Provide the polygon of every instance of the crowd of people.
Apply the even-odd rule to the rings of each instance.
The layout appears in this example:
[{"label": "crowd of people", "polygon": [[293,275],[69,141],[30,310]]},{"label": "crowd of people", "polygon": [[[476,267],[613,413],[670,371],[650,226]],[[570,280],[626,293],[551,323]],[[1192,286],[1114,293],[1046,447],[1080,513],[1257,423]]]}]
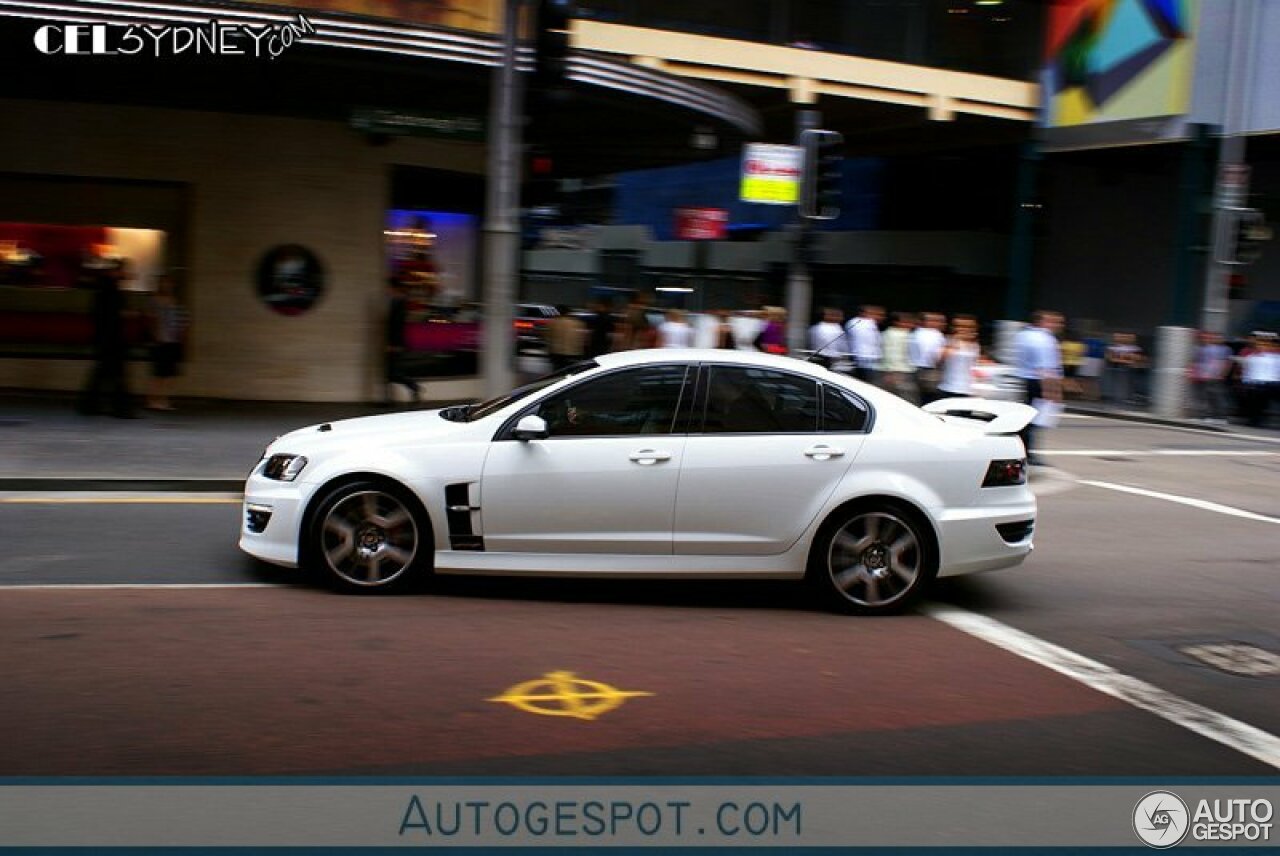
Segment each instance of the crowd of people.
[{"label": "crowd of people", "polygon": [[[939,398],[974,395],[975,368],[992,361],[981,343],[979,319],[965,313],[949,317],[937,311],[886,313],[882,306],[865,305],[849,320],[839,307],[824,307],[808,332],[807,353],[832,368],[888,390],[913,403],[924,404]],[[645,348],[713,347],[787,354],[786,310],[771,305],[752,312],[719,311],[692,315],[681,309],[656,310],[643,294],[618,314],[602,302],[579,314],[562,305],[547,327],[547,344],[555,367],[611,351]],[[1105,401],[1124,406],[1140,406],[1148,400],[1150,362],[1135,332],[1115,331],[1108,339],[1096,331],[1080,336],[1068,331],[1061,312],[1039,311],[1013,340],[1008,363],[1021,382],[1024,399],[1046,412],[1042,424],[1050,424],[1064,400]],[[1188,368],[1193,414],[1208,421],[1225,422],[1232,414],[1255,427],[1266,423],[1268,409],[1280,394],[1280,343],[1274,333],[1260,331],[1236,351],[1214,333],[1201,332],[1195,356]],[[1026,439],[1034,444],[1034,426]]]}]

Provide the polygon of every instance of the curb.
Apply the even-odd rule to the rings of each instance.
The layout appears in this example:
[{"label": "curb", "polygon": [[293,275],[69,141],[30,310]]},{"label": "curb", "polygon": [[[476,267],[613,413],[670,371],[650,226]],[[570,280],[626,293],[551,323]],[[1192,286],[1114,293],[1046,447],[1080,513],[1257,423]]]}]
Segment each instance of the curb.
[{"label": "curb", "polygon": [[164,492],[187,493],[229,493],[242,494],[244,487],[245,479],[110,478],[52,477],[21,477],[17,478],[0,478],[0,491],[7,492]]},{"label": "curb", "polygon": [[1123,421],[1157,425],[1167,427],[1186,428],[1223,433],[1232,432],[1237,426],[1229,425],[1225,426],[1208,424],[1189,420],[1169,418],[1132,411],[1115,411],[1093,408],[1084,408],[1068,405],[1064,409],[1065,413],[1101,418],[1107,418]]}]

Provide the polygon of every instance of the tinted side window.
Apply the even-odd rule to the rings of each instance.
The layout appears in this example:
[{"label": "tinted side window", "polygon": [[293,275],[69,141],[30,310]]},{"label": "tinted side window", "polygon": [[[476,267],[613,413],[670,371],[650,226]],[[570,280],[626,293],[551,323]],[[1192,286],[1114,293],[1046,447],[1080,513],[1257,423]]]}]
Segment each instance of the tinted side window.
[{"label": "tinted side window", "polygon": [[838,388],[824,385],[824,432],[862,432],[866,427],[869,416],[868,408],[864,403]]},{"label": "tinted side window", "polygon": [[541,402],[536,412],[547,422],[550,437],[666,434],[671,432],[686,372],[686,366],[652,366],[612,373],[571,387]]},{"label": "tinted side window", "polygon": [[707,433],[782,433],[813,432],[817,430],[819,413],[818,382],[814,380],[774,370],[716,366],[711,368],[703,430]]}]

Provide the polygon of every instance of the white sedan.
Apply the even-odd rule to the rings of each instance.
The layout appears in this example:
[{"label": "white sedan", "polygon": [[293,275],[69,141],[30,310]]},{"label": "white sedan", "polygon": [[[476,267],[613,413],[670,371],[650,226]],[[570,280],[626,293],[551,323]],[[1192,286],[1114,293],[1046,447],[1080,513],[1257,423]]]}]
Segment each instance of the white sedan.
[{"label": "white sedan", "polygon": [[478,404],[359,418],[303,428],[274,440],[247,480],[240,547],[267,562],[317,571],[343,589],[371,591],[396,587],[423,573],[809,579],[837,609],[868,613],[896,611],[919,597],[936,577],[1015,566],[1031,552],[1036,503],[1026,484],[1025,450],[1016,433],[1035,413],[1023,404],[954,398],[918,408],[873,387],[801,360],[727,350],[665,350],[618,353],[577,364],[502,397]]}]

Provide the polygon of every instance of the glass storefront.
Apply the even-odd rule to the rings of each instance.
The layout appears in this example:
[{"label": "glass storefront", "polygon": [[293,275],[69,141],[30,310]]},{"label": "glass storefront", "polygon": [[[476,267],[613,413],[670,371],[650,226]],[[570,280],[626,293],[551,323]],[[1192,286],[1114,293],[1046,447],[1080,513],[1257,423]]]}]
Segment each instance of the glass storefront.
[{"label": "glass storefront", "polygon": [[457,377],[477,374],[482,330],[481,308],[477,300],[476,268],[478,240],[478,217],[470,214],[424,210],[398,209],[389,211],[384,231],[389,289],[394,283],[402,289],[405,302],[403,331],[387,331],[388,340],[404,339],[403,367],[413,377]]},{"label": "glass storefront", "polygon": [[94,272],[105,266],[121,267],[127,272],[120,285],[126,294],[126,338],[133,347],[145,343],[143,308],[147,294],[154,290],[156,277],[166,270],[167,233],[159,230],[95,225],[81,226],[6,222],[0,223],[0,357],[81,357],[91,352],[93,335],[91,280]]}]

